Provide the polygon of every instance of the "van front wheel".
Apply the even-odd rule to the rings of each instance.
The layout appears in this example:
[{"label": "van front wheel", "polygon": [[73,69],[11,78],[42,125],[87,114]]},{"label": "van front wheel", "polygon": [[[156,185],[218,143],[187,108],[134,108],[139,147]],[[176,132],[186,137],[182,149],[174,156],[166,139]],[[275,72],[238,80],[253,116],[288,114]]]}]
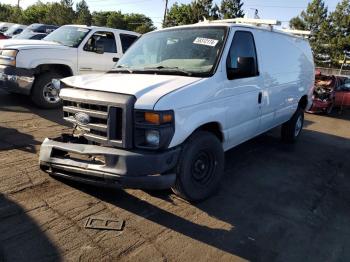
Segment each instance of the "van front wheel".
[{"label": "van front wheel", "polygon": [[176,194],[185,199],[192,202],[197,202],[205,199],[212,195],[219,187],[223,173],[224,167],[224,154],[221,143],[217,137],[210,132],[202,131],[198,131],[191,136],[184,145],[179,161],[176,172],[177,174],[176,183],[172,189]]},{"label": "van front wheel", "polygon": [[282,125],[281,134],[283,142],[284,141],[288,143],[295,143],[300,134],[302,130],[304,123],[304,110],[300,108],[299,107],[291,119],[287,122]]}]

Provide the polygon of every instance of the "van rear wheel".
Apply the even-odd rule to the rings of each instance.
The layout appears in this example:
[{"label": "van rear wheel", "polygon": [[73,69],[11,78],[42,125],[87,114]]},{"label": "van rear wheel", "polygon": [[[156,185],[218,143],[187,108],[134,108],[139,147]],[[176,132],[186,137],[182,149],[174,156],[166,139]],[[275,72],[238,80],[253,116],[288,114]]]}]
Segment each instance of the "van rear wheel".
[{"label": "van rear wheel", "polygon": [[283,124],[282,127],[281,132],[282,140],[288,143],[295,143],[300,134],[302,130],[304,123],[304,110],[300,108],[299,107],[290,120]]},{"label": "van rear wheel", "polygon": [[191,136],[186,143],[182,151],[176,171],[177,175],[176,182],[172,190],[181,197],[191,202],[197,202],[205,199],[212,195],[219,188],[224,168],[224,154],[221,143],[217,137],[211,133],[204,131],[198,131]]}]

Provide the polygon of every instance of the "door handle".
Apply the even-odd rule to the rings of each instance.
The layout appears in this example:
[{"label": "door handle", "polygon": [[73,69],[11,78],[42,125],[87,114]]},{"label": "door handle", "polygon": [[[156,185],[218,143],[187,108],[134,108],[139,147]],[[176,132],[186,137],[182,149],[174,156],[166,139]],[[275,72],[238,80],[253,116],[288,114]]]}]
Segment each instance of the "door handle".
[{"label": "door handle", "polygon": [[115,63],[119,61],[119,58],[115,57],[113,57],[113,62],[115,62]]},{"label": "door handle", "polygon": [[79,69],[82,71],[92,71],[92,68],[82,67]]},{"label": "door handle", "polygon": [[258,99],[258,103],[261,104],[262,102],[262,92],[259,92]]}]

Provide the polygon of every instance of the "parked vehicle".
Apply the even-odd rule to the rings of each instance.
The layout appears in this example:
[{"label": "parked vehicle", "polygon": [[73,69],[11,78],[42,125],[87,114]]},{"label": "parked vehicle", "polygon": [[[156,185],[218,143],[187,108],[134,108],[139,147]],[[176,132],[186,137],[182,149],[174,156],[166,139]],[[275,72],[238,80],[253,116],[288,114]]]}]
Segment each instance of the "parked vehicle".
[{"label": "parked vehicle", "polygon": [[7,38],[4,34],[9,28],[10,27],[15,24],[11,23],[7,23],[1,22],[0,25],[0,40],[3,39],[7,39]]},{"label": "parked vehicle", "polygon": [[60,106],[60,99],[57,91],[52,84],[52,80],[75,75],[97,72],[105,72],[111,69],[126,50],[126,46],[130,45],[130,41],[124,41],[124,35],[136,40],[139,34],[133,32],[102,27],[91,27],[76,25],[68,25],[59,28],[40,41],[15,39],[0,41],[0,86],[11,92],[15,92],[30,95],[34,103],[38,106],[44,108],[55,108]]},{"label": "parked vehicle", "polygon": [[40,40],[47,36],[47,35],[55,30],[60,27],[54,25],[38,24],[33,24],[29,26],[23,31],[23,32],[13,37],[13,39],[29,39]]},{"label": "parked vehicle", "polygon": [[275,21],[235,19],[219,21],[208,21],[193,25],[169,28],[146,34],[137,41],[119,61],[116,67],[107,74],[70,77],[62,80],[60,95],[63,100],[64,119],[74,125],[74,135],[68,134],[56,139],[45,139],[40,150],[40,167],[52,175],[83,182],[113,186],[160,189],[172,187],[177,194],[190,201],[198,201],[210,197],[219,186],[224,168],[224,152],[274,127],[282,125],[282,138],[288,142],[296,141],[302,130],[305,110],[311,102],[312,90],[314,83],[314,66],[312,52],[307,40],[272,28],[272,24],[280,24]]},{"label": "parked vehicle", "polygon": [[11,38],[16,35],[20,34],[26,27],[27,29],[27,26],[25,25],[16,24],[12,26],[4,33],[5,38],[6,36],[8,40],[10,38]]},{"label": "parked vehicle", "polygon": [[24,34],[23,33],[16,36],[11,39],[20,39],[24,40],[22,39],[33,40],[40,40],[46,37],[49,34],[44,33],[28,32]]},{"label": "parked vehicle", "polygon": [[3,33],[7,31],[10,27],[14,25],[13,23],[1,22],[0,25],[0,33]]},{"label": "parked vehicle", "polygon": [[316,73],[315,80],[316,78],[315,85],[313,91],[313,99],[311,108],[307,111],[310,113],[321,113],[330,114],[334,108],[343,108],[350,107],[350,78],[343,76],[336,76],[332,75],[330,76],[321,74],[318,70]]}]

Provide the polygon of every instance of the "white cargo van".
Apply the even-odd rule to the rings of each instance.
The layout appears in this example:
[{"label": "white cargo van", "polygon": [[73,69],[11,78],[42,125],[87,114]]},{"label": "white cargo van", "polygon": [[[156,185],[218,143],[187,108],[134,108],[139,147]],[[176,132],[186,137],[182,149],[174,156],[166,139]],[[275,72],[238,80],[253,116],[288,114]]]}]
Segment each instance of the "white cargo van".
[{"label": "white cargo van", "polygon": [[294,142],[301,133],[304,120],[304,110],[310,105],[312,88],[314,83],[314,67],[313,58],[308,41],[301,37],[273,29],[274,21],[234,19],[236,20],[215,21],[164,29],[146,34],[137,41],[120,60],[114,70],[104,75],[77,76],[61,80],[61,97],[63,101],[64,119],[75,126],[73,134],[66,134],[57,139],[46,139],[41,146],[40,159],[41,168],[52,175],[88,183],[137,188],[171,188],[182,197],[191,201],[199,201],[213,194],[219,186],[224,168],[224,152],[247,140],[282,124],[282,138],[288,142]]}]

